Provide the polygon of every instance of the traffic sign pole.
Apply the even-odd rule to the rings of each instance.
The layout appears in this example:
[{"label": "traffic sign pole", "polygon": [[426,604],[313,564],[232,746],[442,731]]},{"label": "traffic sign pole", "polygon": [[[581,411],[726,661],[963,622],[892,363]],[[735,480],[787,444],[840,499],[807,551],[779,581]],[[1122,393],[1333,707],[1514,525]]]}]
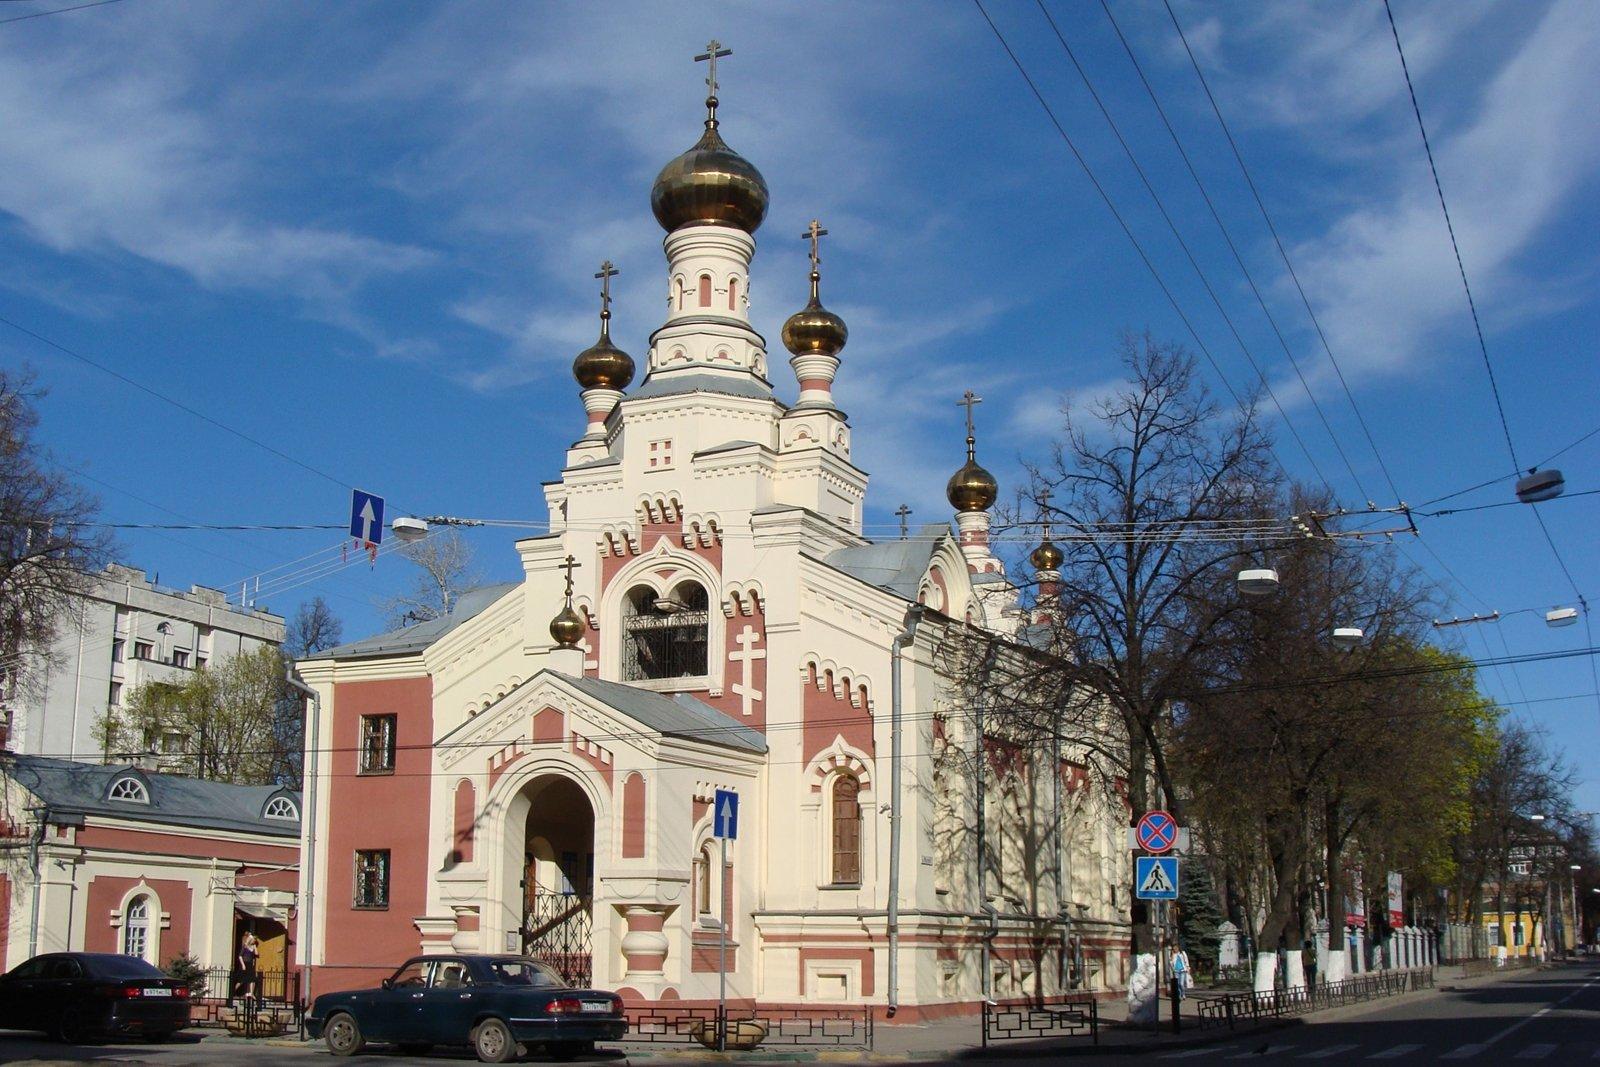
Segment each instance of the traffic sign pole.
[{"label": "traffic sign pole", "polygon": [[727,837],[720,837],[720,864],[718,878],[719,910],[722,914],[719,926],[719,1000],[717,1045],[719,1053],[726,1051],[727,1016],[726,1012],[727,980],[726,956],[727,952],[728,895],[726,891],[727,863]]}]

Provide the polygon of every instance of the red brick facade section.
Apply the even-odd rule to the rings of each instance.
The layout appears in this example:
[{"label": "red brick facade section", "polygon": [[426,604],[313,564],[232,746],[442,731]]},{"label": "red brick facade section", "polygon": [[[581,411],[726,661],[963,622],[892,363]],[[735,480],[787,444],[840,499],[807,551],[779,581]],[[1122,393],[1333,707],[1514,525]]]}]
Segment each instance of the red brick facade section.
[{"label": "red brick facade section", "polygon": [[454,814],[452,838],[455,863],[471,863],[474,851],[476,814],[475,805],[475,788],[470,780],[463,779],[457,783],[454,798]]},{"label": "red brick facade section", "polygon": [[544,707],[533,716],[531,732],[534,743],[559,743],[565,739],[565,726],[563,712],[551,707]]},{"label": "red brick facade section", "polygon": [[283,845],[228,841],[203,834],[164,833],[116,827],[90,825],[78,829],[72,843],[86,849],[130,852],[164,856],[175,856],[208,859],[217,858],[274,867],[295,864],[299,857],[298,840],[287,838]]},{"label": "red brick facade section", "polygon": [[[152,938],[159,931],[159,951],[162,963],[189,951],[192,892],[187,882],[171,880],[148,880],[143,882],[156,899],[151,899],[150,920]],[[88,952],[114,953],[122,950],[118,940],[122,927],[113,924],[111,913],[120,910],[129,892],[142,883],[139,878],[102,876],[93,879],[87,888],[84,950]],[[161,914],[168,916],[168,922],[162,923]]]},{"label": "red brick facade section", "polygon": [[823,670],[820,675],[814,666],[808,667],[803,682],[802,706],[803,714],[803,759],[808,762],[842,736],[846,743],[870,756],[875,754],[873,719],[865,686],[851,678],[836,680],[831,670]]},{"label": "red brick facade section", "polygon": [[[332,728],[333,767],[328,796],[330,811],[325,853],[327,892],[318,909],[325,926],[325,962],[332,966],[373,967],[386,973],[419,950],[420,939],[412,919],[426,913],[426,888],[429,870],[441,866],[445,856],[429,856],[426,823],[431,770],[432,682],[430,677],[337,683],[334,689]],[[358,774],[358,746],[361,715],[394,713],[397,717],[395,773],[391,774]],[[389,899],[386,909],[359,909],[353,906],[356,851],[389,850]]]},{"label": "red brick facade section", "polygon": [[623,815],[621,854],[623,859],[643,859],[646,853],[646,832],[647,798],[646,784],[642,775],[632,771],[623,782],[621,807]]}]

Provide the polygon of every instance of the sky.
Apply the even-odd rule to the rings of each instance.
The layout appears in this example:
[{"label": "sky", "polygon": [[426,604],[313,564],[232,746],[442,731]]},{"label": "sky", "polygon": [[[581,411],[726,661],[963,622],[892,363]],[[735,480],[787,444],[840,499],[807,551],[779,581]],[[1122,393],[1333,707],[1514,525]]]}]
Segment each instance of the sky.
[{"label": "sky", "polygon": [[[1320,340],[1163,6],[1143,0],[1110,0],[1110,8],[1250,275],[1241,271],[1100,3],[986,0],[986,7],[1183,313],[1181,318],[977,9],[967,2],[605,4],[126,0],[30,19],[69,1],[18,0],[0,18],[0,361],[38,374],[43,441],[120,523],[342,524],[353,485],[385,495],[392,512],[541,522],[542,491],[585,424],[570,359],[594,339],[597,264],[616,261],[614,338],[640,362],[663,312],[665,265],[647,197],[656,171],[699,136],[704,67],[690,61],[715,36],[735,53],[720,64],[722,134],[764,173],[772,194],[752,273],[752,318],[776,351],[781,321],[805,302],[805,223],[825,224],[823,298],[851,327],[835,394],[852,417],[856,460],[870,473],[867,525],[891,532],[901,503],[918,523],[949,519],[942,485],[962,459],[961,392],[977,390],[980,457],[1011,490],[1075,412],[1118,383],[1117,338],[1131,329],[1207,350],[1206,383],[1222,399],[1267,381],[1278,401],[1266,408],[1285,470],[1354,507],[1408,503],[1422,511],[1510,502],[1512,464],[1382,3],[1173,4],[1327,341]],[[1392,2],[1521,467],[1530,467],[1600,426],[1596,233],[1600,231],[1600,7],[1584,0]],[[1392,546],[1439,584],[1441,618],[1499,610],[1502,621],[1439,631],[1472,657],[1538,655],[1587,647],[1585,628],[1547,629],[1542,612],[1600,592],[1594,541],[1600,457],[1600,434],[1559,456],[1570,495],[1539,508],[1571,575],[1570,583],[1523,504],[1427,518]],[[381,628],[379,604],[407,578],[400,558],[341,556],[336,531],[122,531],[117,555],[173,586],[248,587],[280,614],[315,594],[328,598],[352,640]],[[1578,657],[1487,669],[1480,682],[1580,765],[1579,808],[1600,810],[1600,775],[1587,760],[1600,719],[1589,660]],[[484,580],[516,579],[514,541],[533,527],[469,530]],[[1180,246],[1074,68],[1066,41],[1189,248]],[[772,352],[779,396],[798,392],[779,351]]]}]

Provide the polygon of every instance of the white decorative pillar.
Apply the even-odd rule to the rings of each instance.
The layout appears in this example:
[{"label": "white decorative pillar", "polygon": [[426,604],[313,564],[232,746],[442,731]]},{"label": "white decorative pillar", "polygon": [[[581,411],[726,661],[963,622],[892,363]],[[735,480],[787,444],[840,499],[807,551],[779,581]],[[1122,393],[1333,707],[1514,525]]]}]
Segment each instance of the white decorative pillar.
[{"label": "white decorative pillar", "polygon": [[663,930],[670,906],[655,904],[628,904],[621,909],[628,928],[620,944],[626,967],[624,979],[628,981],[659,979],[663,977],[670,943]]}]

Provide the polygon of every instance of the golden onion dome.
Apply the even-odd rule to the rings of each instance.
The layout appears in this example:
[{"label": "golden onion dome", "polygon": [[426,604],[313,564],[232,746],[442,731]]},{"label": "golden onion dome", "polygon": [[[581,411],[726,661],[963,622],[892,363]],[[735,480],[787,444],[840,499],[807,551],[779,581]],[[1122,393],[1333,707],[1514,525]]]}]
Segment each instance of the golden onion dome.
[{"label": "golden onion dome", "polygon": [[817,354],[835,356],[845,346],[849,332],[842,318],[822,306],[818,293],[819,274],[813,270],[811,277],[812,288],[810,301],[802,310],[789,317],[782,329],[782,339],[787,349],[796,356]]},{"label": "golden onion dome", "polygon": [[584,634],[586,627],[583,619],[575,609],[569,598],[561,611],[549,623],[549,632],[559,646],[569,648],[575,647]]},{"label": "golden onion dome", "polygon": [[994,504],[998,494],[998,484],[993,475],[978,464],[974,459],[970,459],[952,476],[947,485],[947,498],[956,510],[962,512],[984,511]]},{"label": "golden onion dome", "polygon": [[1033,551],[1030,555],[1030,560],[1037,571],[1057,571],[1064,560],[1064,554],[1047,536]]},{"label": "golden onion dome", "polygon": [[603,389],[624,390],[631,382],[635,372],[635,364],[632,358],[613,344],[609,336],[608,324],[603,318],[600,336],[596,344],[582,351],[575,359],[573,365],[573,374],[582,389]]},{"label": "golden onion dome", "polygon": [[760,227],[768,208],[769,194],[765,179],[755,167],[725,144],[717,131],[717,119],[707,119],[705,134],[692,148],[667,164],[658,175],[651,193],[651,207],[658,221],[668,233],[687,225],[700,224],[728,225],[752,234]]}]

